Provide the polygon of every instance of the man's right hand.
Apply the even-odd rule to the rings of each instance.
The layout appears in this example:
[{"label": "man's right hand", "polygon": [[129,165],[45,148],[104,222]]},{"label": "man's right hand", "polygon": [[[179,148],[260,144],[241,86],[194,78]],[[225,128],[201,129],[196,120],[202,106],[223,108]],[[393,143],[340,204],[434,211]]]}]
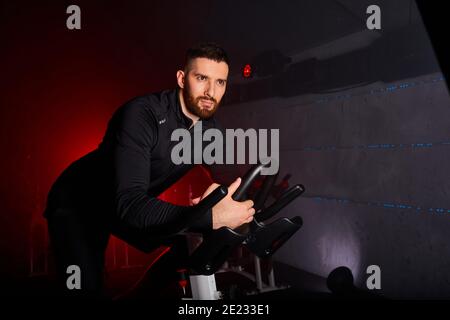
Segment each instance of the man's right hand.
[{"label": "man's right hand", "polygon": [[[245,223],[251,222],[255,213],[254,204],[252,200],[241,201],[243,202],[233,200],[232,196],[239,186],[241,182],[241,178],[237,178],[228,188],[228,194],[212,208],[212,215],[213,229],[215,230],[225,226],[234,229]],[[207,189],[201,197],[192,200],[192,204],[196,204],[202,199],[209,195],[214,190],[220,185],[216,183],[212,183]]]}]

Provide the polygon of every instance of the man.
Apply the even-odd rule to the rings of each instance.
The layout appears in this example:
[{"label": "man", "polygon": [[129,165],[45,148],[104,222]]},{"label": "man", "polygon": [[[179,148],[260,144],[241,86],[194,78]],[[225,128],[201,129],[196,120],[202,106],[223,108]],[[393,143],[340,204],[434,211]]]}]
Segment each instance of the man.
[{"label": "man", "polygon": [[[170,158],[172,147],[176,144],[170,138],[174,129],[184,128],[191,132],[201,119],[203,131],[218,126],[214,116],[226,89],[229,66],[227,55],[223,49],[214,44],[207,43],[188,49],[184,69],[176,73],[178,88],[135,98],[118,109],[110,121],[103,140],[97,149],[71,164],[56,181],[49,192],[45,215],[48,220],[50,242],[53,249],[61,289],[70,294],[98,297],[102,295],[104,255],[110,232],[131,243],[149,250],[158,246],[167,239],[151,235],[160,235],[162,230],[169,230],[172,223],[181,217],[183,207],[173,205],[155,198],[190,169],[192,165],[175,165]],[[252,200],[240,202],[232,200],[231,196],[240,184],[240,178],[230,185],[228,195],[213,207],[211,211],[191,228],[195,230],[206,231],[225,226],[235,228],[252,220],[255,212]],[[66,287],[67,268],[72,265],[79,267],[81,276],[81,287],[70,290]],[[208,188],[203,197],[216,188],[216,183]],[[194,204],[199,203],[199,199],[194,199]]]}]

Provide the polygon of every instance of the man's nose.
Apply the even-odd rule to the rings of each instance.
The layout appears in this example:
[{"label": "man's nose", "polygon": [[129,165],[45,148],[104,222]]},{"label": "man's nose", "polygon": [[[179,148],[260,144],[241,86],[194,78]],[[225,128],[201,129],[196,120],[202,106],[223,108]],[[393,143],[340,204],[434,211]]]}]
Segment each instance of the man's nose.
[{"label": "man's nose", "polygon": [[208,83],[208,84],[205,91],[204,95],[210,98],[213,98],[214,96],[214,85],[210,83]]}]

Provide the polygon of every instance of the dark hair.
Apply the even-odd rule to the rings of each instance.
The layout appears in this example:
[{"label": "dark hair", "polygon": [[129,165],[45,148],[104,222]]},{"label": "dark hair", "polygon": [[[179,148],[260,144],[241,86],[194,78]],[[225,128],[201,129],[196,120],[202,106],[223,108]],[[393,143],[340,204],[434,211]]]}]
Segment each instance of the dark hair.
[{"label": "dark hair", "polygon": [[201,43],[188,49],[186,52],[185,63],[185,70],[189,66],[192,60],[196,58],[205,58],[219,62],[225,62],[229,67],[229,59],[224,49],[215,43],[211,42],[204,42],[206,43]]}]

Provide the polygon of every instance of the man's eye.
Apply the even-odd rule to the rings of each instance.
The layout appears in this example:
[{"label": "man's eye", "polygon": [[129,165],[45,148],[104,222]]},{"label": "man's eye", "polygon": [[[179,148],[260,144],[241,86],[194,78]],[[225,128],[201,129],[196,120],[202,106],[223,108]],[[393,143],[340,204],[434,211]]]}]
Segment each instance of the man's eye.
[{"label": "man's eye", "polygon": [[197,79],[202,81],[206,79],[206,77],[204,76],[198,76]]},{"label": "man's eye", "polygon": [[218,84],[221,86],[223,86],[225,83],[225,81],[223,80],[218,80]]}]

